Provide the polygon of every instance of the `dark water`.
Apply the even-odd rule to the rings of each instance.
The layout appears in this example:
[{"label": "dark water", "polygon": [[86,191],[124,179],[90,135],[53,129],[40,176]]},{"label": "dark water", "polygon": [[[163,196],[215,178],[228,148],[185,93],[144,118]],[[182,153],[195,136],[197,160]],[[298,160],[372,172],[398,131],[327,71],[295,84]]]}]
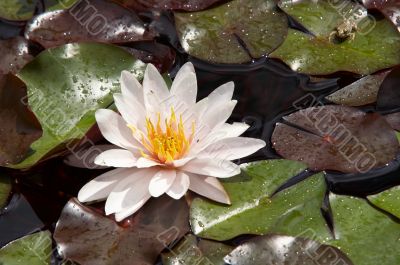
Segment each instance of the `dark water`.
[{"label": "dark water", "polygon": [[[183,63],[190,60],[195,65],[199,84],[198,100],[204,97],[220,85],[233,80],[236,86],[234,97],[238,102],[230,121],[244,121],[252,126],[244,135],[263,139],[270,145],[265,149],[239,162],[246,162],[263,159],[275,159],[279,157],[271,147],[269,140],[275,124],[283,116],[295,111],[294,102],[300,101],[307,107],[307,98],[310,94],[323,101],[323,97],[358,78],[348,73],[341,73],[316,81],[306,75],[295,73],[281,62],[265,58],[258,59],[251,63],[240,65],[220,65],[212,64],[193,58],[182,52],[173,26],[171,14],[167,13],[162,16],[156,16],[150,13],[144,13],[140,16],[148,21],[150,26],[163,32],[157,41],[172,48],[177,52],[176,62],[170,71],[172,77]],[[41,164],[25,172],[4,169],[0,171],[13,177],[13,195],[8,206],[0,216],[0,247],[9,242],[26,234],[42,229],[53,229],[63,207],[70,197],[74,197],[82,186],[90,179],[102,173],[98,170],[77,169],[64,165],[61,158],[56,158]],[[362,196],[377,192],[400,183],[400,177],[399,160],[394,160],[389,166],[363,174],[343,174],[336,172],[328,172],[326,178],[330,191],[343,194]],[[22,35],[24,23],[20,22],[12,23],[0,20],[0,38],[4,39],[18,35]],[[284,188],[294,184],[314,172],[304,172],[287,183]],[[42,48],[32,42],[33,53],[37,53]],[[146,44],[134,44],[135,48],[140,47]]]}]

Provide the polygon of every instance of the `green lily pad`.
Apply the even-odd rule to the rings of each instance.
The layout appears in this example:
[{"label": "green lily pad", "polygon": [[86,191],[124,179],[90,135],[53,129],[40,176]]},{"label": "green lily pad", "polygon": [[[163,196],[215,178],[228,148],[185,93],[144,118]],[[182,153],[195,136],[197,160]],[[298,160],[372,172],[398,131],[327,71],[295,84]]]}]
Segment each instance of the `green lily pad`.
[{"label": "green lily pad", "polygon": [[333,215],[335,236],[336,240],[330,241],[329,244],[337,247],[342,251],[347,254],[354,264],[358,265],[391,265],[400,263],[400,253],[398,250],[400,247],[400,224],[394,221],[386,215],[370,206],[364,199],[338,195],[331,195],[330,199]]},{"label": "green lily pad", "polygon": [[8,176],[4,175],[0,175],[0,210],[5,206],[11,191],[11,184],[10,179]]},{"label": "green lily pad", "polygon": [[56,152],[55,148],[62,144],[67,144],[77,139],[81,139],[95,123],[94,113],[97,109],[108,107],[113,101],[112,94],[120,89],[119,81],[121,70],[131,70],[140,80],[144,71],[144,63],[133,58],[130,54],[119,48],[111,45],[90,43],[81,44],[69,44],[44,51],[20,71],[19,77],[27,84],[28,104],[38,119],[43,129],[43,135],[30,146],[35,152],[19,164],[9,166],[15,168],[27,168],[35,164],[42,159]]},{"label": "green lily pad", "polygon": [[315,175],[292,187],[278,193],[271,198],[274,191],[289,179],[304,170],[306,166],[302,163],[286,160],[269,160],[250,164],[242,169],[242,174],[221,182],[231,198],[232,205],[226,206],[200,198],[194,199],[191,206],[190,219],[192,230],[197,236],[217,240],[226,240],[244,234],[256,234],[261,235],[270,232],[275,232],[290,235],[297,235],[311,227],[327,238],[330,236],[326,225],[321,216],[320,210],[325,192],[325,183],[322,174]]},{"label": "green lily pad", "polygon": [[382,209],[400,218],[400,186],[397,186],[390,189],[389,189],[377,194],[368,196],[368,200],[373,204]]},{"label": "green lily pad", "polygon": [[9,265],[50,265],[50,260],[52,252],[51,232],[45,231],[23,237],[10,243],[1,249],[0,250],[0,264]]},{"label": "green lily pad", "polygon": [[175,21],[181,44],[185,51],[191,55],[206,61],[217,63],[243,63],[270,53],[282,43],[287,33],[288,25],[287,18],[283,13],[279,12],[273,0],[261,0],[247,1],[235,0],[212,9],[204,11],[191,13],[175,13]]},{"label": "green lily pad", "polygon": [[174,265],[178,264],[183,265],[190,265],[194,264],[203,265],[224,265],[224,257],[231,252],[234,248],[228,245],[218,242],[203,239],[198,242],[197,238],[193,235],[189,234],[176,246],[167,253],[162,254],[162,261],[164,265]]},{"label": "green lily pad", "polygon": [[[280,7],[311,31],[315,36],[291,29],[284,43],[269,56],[280,59],[290,66],[294,70],[303,73],[318,75],[324,75],[342,71],[347,71],[365,75],[396,65],[400,63],[400,35],[395,26],[387,20],[378,21],[366,15],[366,11],[359,5],[350,3],[340,10],[332,1],[299,0],[301,1],[282,1]],[[343,26],[346,21],[357,26],[357,30],[355,30],[353,39],[349,33],[348,38],[337,41],[336,28]]]},{"label": "green lily pad", "polygon": [[[0,3],[0,17],[5,19],[12,20],[28,20],[33,17],[36,7],[38,3],[38,0],[2,0]],[[45,0],[45,6],[47,11],[65,9],[70,7],[75,4],[79,0]]]}]

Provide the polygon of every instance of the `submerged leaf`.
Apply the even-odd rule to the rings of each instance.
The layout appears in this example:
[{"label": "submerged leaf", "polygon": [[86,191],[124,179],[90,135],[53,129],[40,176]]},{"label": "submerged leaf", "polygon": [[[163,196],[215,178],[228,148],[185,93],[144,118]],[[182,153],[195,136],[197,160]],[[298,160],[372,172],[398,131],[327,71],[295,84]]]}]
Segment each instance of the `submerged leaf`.
[{"label": "submerged leaf", "polygon": [[289,179],[304,170],[305,166],[297,162],[285,160],[269,160],[250,164],[244,168],[241,175],[222,181],[222,184],[231,198],[232,204],[227,206],[199,198],[194,199],[191,205],[190,220],[192,230],[196,235],[206,238],[217,240],[226,240],[244,234],[264,234],[271,232],[284,233],[290,235],[296,235],[310,227],[314,228],[318,233],[329,237],[328,229],[321,217],[320,209],[325,192],[325,183],[322,175],[316,175],[286,190],[282,191],[271,197],[276,190]]},{"label": "submerged leaf", "polygon": [[194,264],[201,265],[225,265],[223,258],[233,250],[233,247],[223,244],[223,243],[202,239],[198,242],[197,238],[191,234],[189,234],[177,245],[167,253],[162,254],[162,261],[164,265],[190,265]]},{"label": "submerged leaf", "polygon": [[394,187],[377,194],[368,196],[368,200],[373,204],[382,209],[394,215],[399,218],[400,218],[400,186],[395,186],[397,187]]},{"label": "submerged leaf", "polygon": [[287,19],[285,15],[278,11],[276,6],[273,0],[257,0],[253,1],[235,0],[225,4],[209,10],[193,13],[175,13],[175,21],[181,44],[185,51],[191,55],[200,59],[216,63],[243,63],[270,53],[282,43],[286,35],[288,27]]},{"label": "submerged leaf", "polygon": [[336,5],[343,3],[323,0],[302,0],[298,1],[282,1],[279,6],[316,35],[312,36],[293,29],[289,30],[288,36],[282,45],[269,56],[281,59],[294,70],[303,73],[318,75],[324,75],[342,71],[347,71],[365,75],[396,65],[400,63],[400,34],[394,26],[387,20],[378,21],[366,15],[366,11],[358,4],[350,2],[340,8]]},{"label": "submerged leaf", "polygon": [[29,54],[28,44],[27,40],[19,36],[14,38],[4,40],[0,40],[0,55],[2,59],[0,62],[0,75],[11,73],[15,74],[26,64],[33,59],[33,56]]},{"label": "submerged leaf", "polygon": [[184,200],[174,200],[165,196],[157,199],[152,199],[136,214],[128,218],[122,226],[118,225],[116,222],[89,208],[82,205],[75,199],[70,200],[65,207],[57,224],[54,237],[59,247],[60,252],[66,258],[87,265],[96,265],[100,264],[109,265],[119,264],[120,265],[130,265],[134,264],[151,265],[156,261],[157,257],[163,249],[187,233],[189,229],[188,224],[188,207]]},{"label": "submerged leaf", "polygon": [[353,264],[346,255],[337,248],[327,245],[321,244],[313,240],[299,237],[294,237],[282,235],[270,234],[269,235],[257,237],[244,243],[239,246],[227,256],[226,255],[225,260],[228,264],[235,265],[285,265],[289,264],[294,265],[312,265],[316,264],[321,265],[330,265],[334,264],[347,265],[353,265]]},{"label": "submerged leaf", "polygon": [[0,264],[9,265],[50,265],[50,260],[52,252],[52,248],[51,233],[46,231],[29,235],[14,241],[10,243],[1,249],[0,250]]},{"label": "submerged leaf", "polygon": [[[45,157],[50,155],[61,144],[67,144],[76,139],[81,139],[91,127],[95,124],[94,113],[97,109],[107,107],[113,102],[112,94],[119,90],[119,78],[122,70],[131,70],[140,80],[144,70],[144,64],[140,61],[135,60],[130,54],[117,47],[103,44],[83,44],[69,44],[44,51],[20,71],[19,76],[28,86],[28,104],[40,122],[43,130],[43,136],[30,146],[35,151],[22,162],[10,167],[19,168],[26,168],[32,166]],[[74,148],[68,145],[67,148]]]},{"label": "submerged leaf", "polygon": [[351,106],[361,106],[373,103],[377,101],[378,93],[380,86],[387,75],[391,71],[386,71],[381,73],[373,75],[368,75],[345,87],[326,97],[328,100],[337,104]]},{"label": "submerged leaf", "polygon": [[373,168],[382,167],[395,158],[399,150],[395,133],[383,117],[376,113],[365,113],[354,108],[344,106],[332,105],[326,106],[314,107],[301,110],[285,117],[283,123],[277,123],[271,140],[276,151],[285,158],[304,162],[313,170],[336,170],[346,173],[365,172]]},{"label": "submerged leaf", "polygon": [[116,4],[102,0],[94,0],[92,1],[82,1],[68,10],[48,12],[42,14],[34,18],[27,26],[25,35],[30,40],[40,43],[43,47],[48,48],[57,46],[68,43],[79,42],[88,42],[90,41],[108,43],[122,43],[146,40],[153,40],[154,34],[148,31],[143,21],[134,13]]},{"label": "submerged leaf", "polygon": [[2,209],[6,204],[11,191],[11,183],[10,178],[6,175],[1,174],[0,177],[0,212]]},{"label": "submerged leaf", "polygon": [[0,131],[0,138],[4,140],[0,142],[0,165],[4,166],[7,165],[20,162],[27,154],[32,143],[39,138],[42,134],[41,128],[33,114],[31,113],[26,104],[26,85],[19,79],[12,75],[6,75],[4,76],[0,76],[0,121],[2,129]]}]

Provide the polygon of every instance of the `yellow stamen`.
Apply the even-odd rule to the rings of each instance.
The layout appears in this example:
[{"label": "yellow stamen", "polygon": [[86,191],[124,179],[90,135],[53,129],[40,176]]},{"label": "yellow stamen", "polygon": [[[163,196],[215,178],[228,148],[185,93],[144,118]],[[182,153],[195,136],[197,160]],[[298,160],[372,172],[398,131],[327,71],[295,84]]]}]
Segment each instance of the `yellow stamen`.
[{"label": "yellow stamen", "polygon": [[[186,138],[182,116],[180,115],[178,124],[174,109],[171,106],[171,114],[169,119],[165,119],[165,130],[162,129],[161,124],[161,116],[158,112],[158,119],[155,127],[150,118],[146,118],[147,139],[146,140],[143,134],[140,141],[150,154],[150,157],[141,150],[141,153],[143,157],[149,158],[162,163],[170,163],[175,160],[182,158],[188,151],[194,135],[195,129],[195,122],[192,123],[192,131],[190,136]],[[138,131],[133,125],[127,125],[135,135]]]}]

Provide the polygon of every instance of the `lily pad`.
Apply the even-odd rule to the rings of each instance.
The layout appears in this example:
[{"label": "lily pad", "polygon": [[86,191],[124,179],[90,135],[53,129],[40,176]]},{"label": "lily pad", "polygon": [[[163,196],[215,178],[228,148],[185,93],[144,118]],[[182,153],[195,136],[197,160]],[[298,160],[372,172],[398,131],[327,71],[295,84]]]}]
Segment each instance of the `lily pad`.
[{"label": "lily pad", "polygon": [[400,253],[396,250],[400,248],[399,234],[400,236],[400,224],[394,221],[386,215],[370,206],[364,199],[330,194],[330,201],[333,214],[335,237],[337,239],[328,243],[337,247],[342,251],[347,254],[354,264],[371,265],[381,264],[382,265],[389,265],[398,264],[400,260]]},{"label": "lily pad", "polygon": [[257,0],[251,1],[235,0],[212,9],[204,11],[192,13],[175,13],[175,21],[181,45],[187,53],[197,58],[215,63],[243,63],[268,54],[279,46],[283,41],[286,35],[288,27],[287,18],[283,13],[279,12],[273,0]]},{"label": "lily pad", "polygon": [[[298,1],[281,1],[280,7],[311,31],[315,36],[291,29],[284,43],[269,56],[280,59],[289,65],[292,69],[302,73],[318,75],[324,75],[342,71],[347,71],[365,75],[396,65],[400,63],[400,34],[394,26],[387,20],[378,21],[368,16],[362,6],[355,3],[350,2],[343,8],[338,8],[339,2],[320,0],[302,0]],[[342,26],[345,21],[356,24],[357,28],[354,33],[354,38],[350,36],[340,41],[335,41],[336,27]]]},{"label": "lily pad", "polygon": [[273,234],[269,234],[269,235],[257,237],[242,244],[224,258],[228,264],[235,265],[285,265],[289,264],[294,265],[299,265],[303,264],[312,265],[316,264],[321,265],[330,265],[334,264],[347,265],[353,265],[346,255],[337,248],[327,245],[321,244],[312,240],[304,238]]},{"label": "lily pad", "polygon": [[373,168],[381,167],[393,160],[399,151],[398,142],[394,131],[382,116],[376,113],[365,113],[357,109],[345,106],[333,105],[313,107],[298,111],[283,118],[284,123],[277,123],[271,140],[276,151],[285,158],[304,162],[313,170],[319,171],[324,170],[334,170],[347,173],[365,172]]},{"label": "lily pad", "polygon": [[400,186],[395,186],[397,187],[394,187],[377,194],[368,196],[368,200],[373,204],[382,209],[400,218]]},{"label": "lily pad", "polygon": [[2,124],[2,128],[0,131],[0,138],[5,140],[0,142],[0,165],[3,166],[19,162],[24,159],[30,149],[30,145],[39,138],[41,137],[42,133],[40,126],[35,118],[23,101],[26,97],[26,85],[19,79],[12,75],[6,75],[4,76],[0,76],[0,123]]},{"label": "lily pad", "polygon": [[391,71],[386,71],[381,73],[373,75],[368,75],[345,87],[326,97],[330,101],[337,104],[349,106],[361,106],[373,103],[377,101],[378,93],[380,86],[387,75]]},{"label": "lily pad", "polygon": [[222,243],[202,239],[198,242],[197,238],[191,234],[189,234],[176,246],[167,253],[162,254],[162,261],[164,265],[174,265],[178,264],[183,265],[190,265],[194,264],[203,265],[224,265],[225,263],[223,258],[233,250],[233,247],[226,245]]},{"label": "lily pad", "polygon": [[400,91],[398,88],[400,84],[400,66],[396,66],[387,76],[383,82],[380,88],[378,95],[377,108],[380,110],[388,110],[399,109],[400,105]]},{"label": "lily pad", "polygon": [[398,1],[394,0],[361,0],[362,3],[369,9],[376,9],[383,13],[386,17],[392,21],[393,23],[398,29],[400,32],[400,6]]},{"label": "lily pad", "polygon": [[11,183],[10,178],[6,175],[1,174],[0,177],[0,211],[6,204],[11,191]]},{"label": "lily pad", "polygon": [[138,264],[147,265],[153,265],[161,251],[175,241],[179,239],[189,231],[188,222],[188,207],[184,200],[174,200],[168,197],[160,197],[162,198],[152,199],[137,213],[120,225],[111,219],[90,208],[84,206],[75,199],[71,199],[65,207],[57,224],[54,236],[62,255],[69,260],[75,261],[81,264],[92,265],[102,264],[107,265],[117,264],[124,265]]},{"label": "lily pad", "polygon": [[34,58],[29,53],[28,41],[23,38],[18,36],[14,38],[4,40],[0,40],[0,55],[2,59],[0,63],[0,75],[11,73],[15,74],[26,64]]},{"label": "lily pad", "polygon": [[271,197],[276,190],[289,179],[305,169],[305,165],[297,162],[285,160],[269,160],[250,164],[243,168],[243,172],[238,176],[222,181],[222,184],[231,198],[232,205],[226,206],[200,198],[194,199],[191,205],[190,220],[192,231],[200,237],[217,240],[227,240],[243,234],[254,234],[261,235],[271,232],[284,233],[290,235],[296,235],[310,227],[314,227],[319,233],[329,238],[329,233],[327,227],[322,219],[320,210],[325,192],[325,183],[322,174],[315,175],[300,183]]},{"label": "lily pad", "polygon": [[25,35],[28,39],[41,44],[43,47],[48,48],[62,45],[67,43],[80,42],[84,42],[123,43],[138,41],[151,40],[154,38],[154,34],[148,31],[143,21],[134,13],[114,3],[103,0],[95,0],[91,1],[82,1],[68,10],[48,12],[42,14],[34,18],[27,26]]},{"label": "lily pad", "polygon": [[222,2],[225,0],[162,0],[164,1],[156,0],[114,0],[122,5],[127,7],[136,11],[142,11],[165,10],[172,10],[193,11],[197,11],[205,9],[218,3],[218,2]]},{"label": "lily pad", "polygon": [[[33,17],[35,10],[39,0],[2,0],[0,3],[0,17],[9,20],[28,20]],[[79,0],[44,0],[44,5],[45,3],[46,10],[54,10],[65,9],[70,7],[74,5]]]},{"label": "lily pad", "polygon": [[50,260],[52,252],[52,247],[51,232],[45,231],[29,235],[14,241],[10,243],[1,249],[0,250],[0,264],[9,265],[50,265]]},{"label": "lily pad", "polygon": [[400,131],[400,112],[395,112],[397,113],[394,113],[386,115],[385,116],[386,121],[390,124],[393,129],[397,131]]},{"label": "lily pad", "polygon": [[131,70],[140,80],[144,71],[144,64],[140,61],[136,60],[128,53],[117,47],[103,44],[84,43],[80,44],[69,44],[44,51],[20,71],[19,76],[28,86],[28,104],[38,119],[43,129],[43,135],[30,146],[34,152],[21,163],[9,166],[15,168],[28,168],[47,156],[51,155],[52,151],[61,144],[67,144],[76,139],[81,139],[91,127],[95,124],[94,113],[97,109],[107,107],[113,102],[112,94],[119,90],[119,78],[122,70]]}]

